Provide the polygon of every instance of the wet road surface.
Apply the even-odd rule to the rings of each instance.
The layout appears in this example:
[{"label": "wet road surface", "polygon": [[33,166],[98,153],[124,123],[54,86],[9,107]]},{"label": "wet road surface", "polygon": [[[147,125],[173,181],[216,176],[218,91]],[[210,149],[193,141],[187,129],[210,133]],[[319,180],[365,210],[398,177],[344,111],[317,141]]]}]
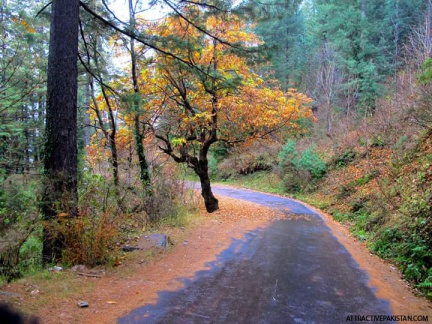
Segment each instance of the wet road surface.
[{"label": "wet road surface", "polygon": [[351,315],[392,315],[388,302],[377,298],[371,288],[367,284],[367,274],[361,270],[344,247],[336,239],[317,213],[301,203],[286,198],[245,190],[214,186],[214,192],[216,196],[226,195],[232,198],[241,199],[277,208],[288,208],[295,215],[286,220],[275,220],[270,226],[245,233],[243,240],[233,240],[230,247],[217,256],[215,261],[209,264],[207,269],[197,272],[193,279],[178,279],[184,281],[184,288],[173,292],[161,291],[156,305],[145,305],[119,319],[118,323],[294,323],[357,323],[346,319]]}]

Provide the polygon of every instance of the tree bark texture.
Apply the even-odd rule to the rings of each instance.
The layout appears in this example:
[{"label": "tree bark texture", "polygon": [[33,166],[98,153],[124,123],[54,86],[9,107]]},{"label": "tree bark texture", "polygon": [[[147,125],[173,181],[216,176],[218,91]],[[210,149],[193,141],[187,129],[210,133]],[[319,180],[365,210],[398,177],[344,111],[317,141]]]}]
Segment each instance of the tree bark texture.
[{"label": "tree bark texture", "polygon": [[200,160],[198,168],[195,168],[195,173],[199,176],[201,185],[201,194],[204,199],[205,205],[207,212],[211,213],[219,209],[218,200],[212,192],[211,187],[211,183],[208,171],[208,162]]},{"label": "tree bark texture", "polygon": [[[44,163],[45,175],[44,192],[42,206],[42,211],[45,219],[55,221],[59,212],[67,213],[69,217],[74,217],[78,214],[77,207],[78,196],[77,191],[77,88],[78,67],[77,69],[78,45],[79,7],[79,0],[52,0],[52,10],[49,57],[48,62],[47,102],[46,121],[46,139],[44,151]],[[52,232],[52,226],[47,225],[44,232],[43,256],[45,262],[60,259],[62,250],[62,241],[60,236]]]},{"label": "tree bark texture", "polygon": [[[133,102],[134,122],[135,126],[134,130],[134,134],[136,149],[140,170],[140,179],[144,188],[150,188],[151,182],[148,163],[145,155],[144,146],[143,142],[145,129],[141,129],[140,122],[139,110],[140,106],[140,92],[138,80],[137,65],[137,55],[135,49],[135,40],[132,38],[130,38],[130,43],[131,65],[132,76],[133,86],[135,96]],[[133,0],[129,0],[129,9],[130,21],[129,21],[131,30],[135,33],[136,24],[136,20],[134,8],[132,1]]]}]

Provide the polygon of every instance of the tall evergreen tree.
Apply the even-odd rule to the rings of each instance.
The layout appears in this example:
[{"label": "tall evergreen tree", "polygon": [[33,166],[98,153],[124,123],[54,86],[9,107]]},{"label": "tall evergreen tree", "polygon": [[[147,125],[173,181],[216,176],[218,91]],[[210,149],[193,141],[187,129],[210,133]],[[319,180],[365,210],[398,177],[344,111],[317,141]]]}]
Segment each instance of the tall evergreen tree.
[{"label": "tall evergreen tree", "polygon": [[343,84],[343,97],[342,106],[349,110],[355,107],[363,111],[373,110],[375,106],[375,100],[381,94],[384,77],[394,72],[398,67],[399,50],[406,38],[409,28],[416,24],[422,7],[421,0],[410,1],[406,0],[388,1],[358,0],[347,1],[337,0],[310,0],[311,6],[314,11],[314,15],[308,16],[314,20],[309,22],[309,26],[315,25],[312,31],[316,42],[329,43],[342,58],[342,67],[345,77]]},{"label": "tall evergreen tree", "polygon": [[[78,214],[77,197],[77,113],[78,71],[77,60],[78,54],[79,0],[53,0],[52,5],[52,14],[48,70],[47,97],[46,126],[46,140],[44,152],[45,184],[42,208],[45,219],[50,220],[55,219],[60,212],[67,213],[69,217],[74,217]],[[50,228],[46,226],[43,248],[43,256],[45,261],[57,260],[61,258],[62,246],[62,240],[52,232]]]},{"label": "tall evergreen tree", "polygon": [[0,170],[6,174],[18,172],[27,172],[36,165],[39,158],[40,138],[44,112],[44,84],[46,76],[44,68],[46,61],[44,57],[46,42],[45,31],[43,25],[43,19],[35,19],[36,5],[32,0],[24,5],[20,2],[3,0],[0,9],[0,136]]},{"label": "tall evergreen tree", "polygon": [[294,10],[279,5],[276,11],[269,13],[269,19],[264,20],[258,24],[255,30],[265,43],[269,50],[271,66],[274,72],[274,76],[278,79],[282,86],[285,90],[291,87],[297,87],[302,81],[302,70],[304,69],[306,61],[305,48],[305,33],[303,9]]}]

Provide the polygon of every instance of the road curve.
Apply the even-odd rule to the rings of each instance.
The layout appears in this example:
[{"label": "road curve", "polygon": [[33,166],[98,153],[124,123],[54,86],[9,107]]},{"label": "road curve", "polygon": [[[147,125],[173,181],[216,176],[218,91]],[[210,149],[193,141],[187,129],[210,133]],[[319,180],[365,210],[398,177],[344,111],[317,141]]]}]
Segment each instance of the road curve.
[{"label": "road curve", "polygon": [[216,257],[215,261],[208,265],[208,269],[197,272],[193,280],[184,279],[184,288],[174,292],[160,291],[158,302],[154,305],[144,305],[119,319],[118,323],[275,323],[355,323],[349,315],[391,315],[390,305],[386,300],[378,299],[373,291],[367,284],[368,278],[351,256],[332,234],[318,213],[301,203],[287,198],[252,191],[214,185],[214,195],[241,199],[275,208],[288,208],[292,214],[298,214],[285,220],[276,220],[268,227],[245,233],[243,240],[233,240],[231,246]]}]

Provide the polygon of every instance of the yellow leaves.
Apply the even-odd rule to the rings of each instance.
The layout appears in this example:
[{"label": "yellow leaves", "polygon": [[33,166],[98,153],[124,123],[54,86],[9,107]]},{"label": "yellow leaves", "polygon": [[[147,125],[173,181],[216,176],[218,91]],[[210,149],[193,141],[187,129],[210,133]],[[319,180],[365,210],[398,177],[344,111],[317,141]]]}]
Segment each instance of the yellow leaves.
[{"label": "yellow leaves", "polygon": [[198,113],[192,118],[193,120],[198,122],[199,121],[211,121],[211,120],[213,116],[210,112],[201,112],[203,113]]},{"label": "yellow leaves", "polygon": [[116,135],[116,140],[118,145],[123,149],[129,150],[131,148],[133,140],[133,135],[131,129],[127,127],[122,127],[117,130]]},{"label": "yellow leaves", "polygon": [[[264,135],[286,124],[296,130],[296,120],[310,117],[310,110],[304,106],[312,100],[295,89],[289,89],[285,94],[277,85],[265,81],[248,66],[245,58],[235,55],[229,46],[205,35],[179,17],[170,16],[161,22],[148,27],[147,32],[165,38],[163,46],[169,47],[171,52],[189,62],[189,66],[169,57],[154,52],[151,65],[146,65],[150,61],[148,57],[137,63],[140,69],[138,84],[140,89],[139,100],[141,107],[134,106],[130,79],[126,78],[118,80],[112,87],[125,94],[123,100],[110,98],[108,104],[102,95],[96,97],[96,103],[103,117],[107,115],[109,107],[113,110],[118,121],[116,137],[119,150],[119,157],[133,154],[133,135],[131,131],[135,126],[135,117],[140,113],[140,121],[151,123],[155,132],[160,131],[171,143],[173,147],[178,149],[189,144],[193,138],[197,139],[196,144],[205,142],[216,128],[219,136],[225,140],[247,139]],[[192,14],[210,34],[231,43],[239,42],[246,46],[256,46],[260,42],[257,36],[248,32],[249,26],[239,18],[231,14],[223,14],[216,16],[207,15],[186,7],[184,15]],[[100,132],[87,149],[90,157],[96,159],[106,155],[108,144]],[[200,72],[192,70],[191,66],[200,67]],[[97,117],[94,111],[90,114],[93,119]],[[189,42],[186,47],[183,42]]]},{"label": "yellow leaves", "polygon": [[[263,82],[254,76],[240,88],[235,97],[228,96],[220,99],[221,105],[221,113],[218,115],[220,123],[226,127],[224,131],[224,136],[238,137],[241,133],[248,137],[259,137],[266,133],[270,130],[279,128],[283,125],[287,125],[296,131],[298,127],[296,121],[300,118],[309,118],[310,114],[310,110],[305,105],[311,100],[303,95],[298,93],[293,89],[288,93],[283,93],[280,89],[276,89],[265,86]],[[260,83],[260,87],[255,85]]]},{"label": "yellow leaves", "polygon": [[184,138],[180,137],[179,138],[175,137],[173,138],[172,138],[171,142],[174,147],[180,146],[186,144],[187,142],[188,141]]}]

